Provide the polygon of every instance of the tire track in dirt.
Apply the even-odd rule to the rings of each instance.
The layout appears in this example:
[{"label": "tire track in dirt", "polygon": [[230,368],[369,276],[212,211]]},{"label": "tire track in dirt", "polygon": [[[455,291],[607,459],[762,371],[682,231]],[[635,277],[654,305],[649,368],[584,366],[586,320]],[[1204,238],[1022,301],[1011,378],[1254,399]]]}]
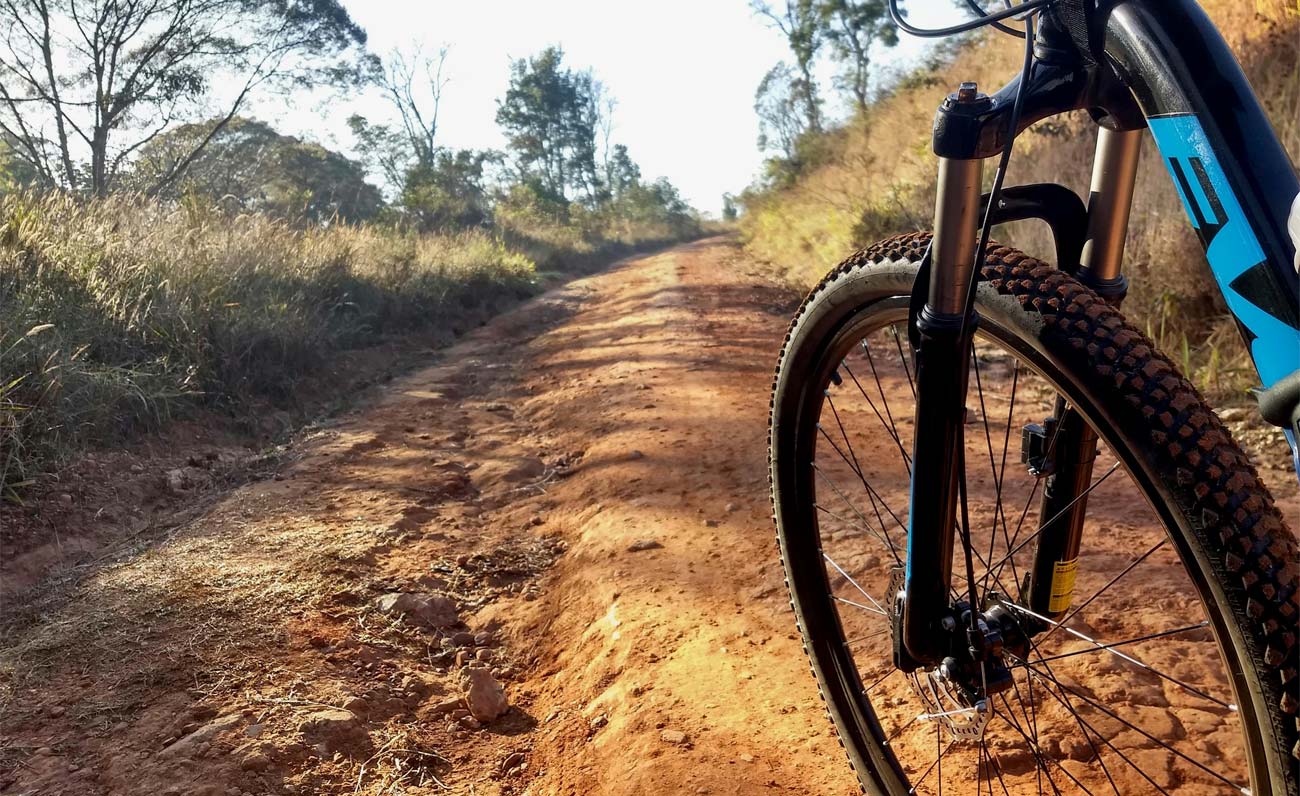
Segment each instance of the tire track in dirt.
[{"label": "tire track in dirt", "polygon": [[[788,611],[766,504],[765,417],[771,364],[792,307],[790,294],[747,270],[726,241],[710,240],[623,262],[504,315],[443,354],[440,363],[393,382],[380,401],[297,443],[293,463],[272,479],[244,486],[143,551],[93,566],[70,587],[39,592],[10,612],[0,666],[0,792],[92,794],[461,793],[846,793],[855,791],[818,699]],[[494,671],[514,707],[481,729],[457,717],[460,670],[469,658]],[[392,593],[446,594],[459,605],[460,625],[421,628],[377,610],[377,599]]]}]

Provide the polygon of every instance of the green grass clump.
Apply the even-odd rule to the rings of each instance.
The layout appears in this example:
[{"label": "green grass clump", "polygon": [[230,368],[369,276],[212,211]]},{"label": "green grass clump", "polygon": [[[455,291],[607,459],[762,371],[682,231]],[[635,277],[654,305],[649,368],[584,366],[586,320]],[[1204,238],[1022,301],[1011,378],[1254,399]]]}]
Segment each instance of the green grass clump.
[{"label": "green grass clump", "polygon": [[0,197],[0,479],[9,495],[41,469],[82,446],[114,442],[197,404],[291,403],[296,385],[326,365],[332,353],[416,330],[459,328],[536,289],[534,262],[487,231],[475,230],[443,235],[421,235],[377,227],[334,226],[302,229],[258,215],[229,215],[198,201],[170,207],[131,196],[85,202],[62,194],[14,193]]}]

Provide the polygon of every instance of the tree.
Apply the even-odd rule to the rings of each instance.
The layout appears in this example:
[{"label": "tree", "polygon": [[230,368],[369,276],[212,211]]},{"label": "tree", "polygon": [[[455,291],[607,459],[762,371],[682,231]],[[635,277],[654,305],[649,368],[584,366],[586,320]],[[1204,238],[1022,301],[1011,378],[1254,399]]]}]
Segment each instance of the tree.
[{"label": "tree", "polygon": [[208,142],[179,179],[169,182],[162,195],[176,198],[188,194],[199,194],[215,200],[234,201],[243,210],[320,223],[336,220],[359,221],[373,217],[383,204],[379,189],[367,182],[362,165],[317,144],[279,133],[268,125],[257,120],[235,117],[213,132],[221,120],[184,125],[163,133],[143,147],[126,184],[157,185],[159,175],[170,173],[176,160],[195,150],[198,141]]},{"label": "tree", "polygon": [[193,141],[193,150],[181,155],[150,189],[161,190],[177,180],[218,133],[237,116],[255,92],[294,89],[342,82],[356,75],[349,58],[366,37],[337,0],[0,0],[0,17],[10,20],[0,42],[0,131],[15,142],[17,154],[49,184],[103,195],[138,150],[184,119],[207,116],[219,100],[222,106],[206,137]]},{"label": "tree", "polygon": [[435,151],[432,163],[427,165],[418,163],[405,175],[403,188],[399,200],[401,206],[419,228],[425,230],[447,230],[482,225],[490,219],[490,207],[487,191],[484,185],[484,167],[498,157],[498,153],[489,151],[451,150],[443,148]]},{"label": "tree", "polygon": [[401,124],[400,133],[405,139],[411,156],[417,165],[426,168],[432,167],[439,150],[436,138],[443,90],[448,82],[443,73],[450,47],[442,46],[436,56],[428,56],[418,49],[409,56],[395,49],[384,62],[370,61],[371,79],[382,91],[397,114]]},{"label": "tree", "polygon": [[574,193],[594,200],[600,187],[596,166],[596,133],[599,121],[601,90],[590,71],[577,72],[562,67],[563,51],[551,46],[535,57],[512,61],[510,83],[505,97],[498,102],[496,122],[504,128],[520,179],[533,179],[546,194],[566,200]]},{"label": "tree", "polygon": [[798,142],[808,128],[806,118],[800,113],[800,98],[796,87],[799,77],[786,63],[780,62],[767,72],[756,90],[754,108],[759,120],[759,134],[758,145],[761,152],[773,152],[788,161],[796,160]]},{"label": "tree", "polygon": [[722,218],[724,222],[733,222],[737,220],[739,215],[739,203],[737,197],[729,193],[724,193],[722,197],[723,201]]},{"label": "tree", "polygon": [[857,111],[861,112],[867,109],[872,45],[877,43],[892,47],[898,43],[897,29],[889,18],[887,0],[821,0],[819,10],[824,36],[836,58],[844,65],[836,80],[837,86],[848,94]]},{"label": "tree", "polygon": [[484,167],[500,158],[492,151],[452,150],[440,145],[437,136],[443,90],[449,81],[443,76],[449,50],[445,45],[432,57],[418,50],[408,55],[394,50],[384,61],[371,57],[367,65],[367,79],[381,90],[399,121],[393,126],[373,123],[358,115],[348,120],[363,158],[371,168],[380,173],[397,199],[399,211],[411,223],[421,230],[442,230],[481,225],[490,219],[491,208],[484,182]]},{"label": "tree", "polygon": [[381,176],[390,194],[401,192],[406,176],[412,165],[413,158],[406,138],[390,126],[372,123],[364,117],[354,114],[346,120],[356,141],[356,148],[362,160],[372,172]]},{"label": "tree", "polygon": [[813,69],[817,55],[824,41],[823,17],[817,0],[784,0],[782,8],[778,10],[765,0],[751,0],[751,9],[768,20],[769,24],[784,35],[795,61],[797,76],[788,80],[792,95],[804,117],[807,130],[818,131],[822,129],[821,102]]},{"label": "tree", "polygon": [[613,200],[617,201],[632,187],[639,184],[641,179],[641,172],[639,167],[629,156],[627,147],[622,144],[615,144],[612,149],[612,153],[606,162],[605,177],[605,182]]},{"label": "tree", "polygon": [[16,148],[9,137],[0,132],[0,195],[18,190],[39,183],[41,176],[16,154]]}]

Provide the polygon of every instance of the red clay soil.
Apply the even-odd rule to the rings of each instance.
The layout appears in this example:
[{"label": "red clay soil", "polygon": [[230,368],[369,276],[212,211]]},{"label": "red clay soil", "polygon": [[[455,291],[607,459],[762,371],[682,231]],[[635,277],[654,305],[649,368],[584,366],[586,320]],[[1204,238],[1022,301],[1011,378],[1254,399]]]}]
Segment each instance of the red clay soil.
[{"label": "red clay soil", "polygon": [[[744,262],[731,242],[710,240],[624,261],[603,274],[573,282],[490,322],[421,370],[387,384],[373,402],[296,441],[280,459],[250,471],[259,480],[226,490],[220,477],[171,484],[166,516],[127,530],[121,544],[95,543],[92,556],[57,546],[2,571],[8,586],[0,667],[0,793],[9,794],[658,794],[850,794],[858,791],[820,703],[789,612],[766,498],[766,416],[772,364],[797,297]],[[498,718],[465,716],[461,675],[470,662],[502,683],[511,708]],[[111,513],[128,516],[147,491],[85,491]],[[155,484],[176,462],[161,456],[134,474]],[[179,469],[218,471],[225,448]],[[390,612],[391,594],[446,595],[454,604],[408,598]],[[1294,508],[1295,492],[1277,472],[1266,473]],[[70,518],[61,538],[87,536]],[[97,477],[113,480],[112,457]]]}]

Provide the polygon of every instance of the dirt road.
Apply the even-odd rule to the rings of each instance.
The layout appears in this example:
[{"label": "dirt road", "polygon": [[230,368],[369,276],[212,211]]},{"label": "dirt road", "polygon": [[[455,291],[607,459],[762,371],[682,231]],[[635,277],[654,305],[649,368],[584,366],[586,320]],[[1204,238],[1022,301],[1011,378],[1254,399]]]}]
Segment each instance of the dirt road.
[{"label": "dirt road", "polygon": [[[793,296],[733,262],[735,248],[715,239],[624,262],[505,315],[446,351],[440,363],[390,384],[379,402],[298,443],[277,477],[243,486],[137,553],[86,566],[76,584],[13,602],[9,618],[22,617],[5,640],[0,792],[53,794],[202,793],[502,793],[846,793],[854,791],[796,640],[777,563],[766,500],[765,417],[770,370]],[[502,682],[512,710],[481,729],[444,712],[461,691],[456,662],[471,656],[486,659]],[[381,612],[376,601],[395,593],[447,593],[458,603],[460,626],[436,630]]]},{"label": "dirt road", "polygon": [[[55,586],[11,592],[0,670],[0,792],[18,794],[484,794],[856,794],[795,637],[772,534],[766,492],[766,412],[772,362],[796,298],[747,265],[727,240],[709,240],[626,261],[503,315],[442,354],[436,364],[384,386],[376,400],[295,443],[278,472],[224,494],[186,486],[222,455],[200,456],[162,479],[177,518],[112,554],[71,556]],[[466,716],[461,673],[472,658],[504,688],[506,714],[492,682],[476,684]]]}]

